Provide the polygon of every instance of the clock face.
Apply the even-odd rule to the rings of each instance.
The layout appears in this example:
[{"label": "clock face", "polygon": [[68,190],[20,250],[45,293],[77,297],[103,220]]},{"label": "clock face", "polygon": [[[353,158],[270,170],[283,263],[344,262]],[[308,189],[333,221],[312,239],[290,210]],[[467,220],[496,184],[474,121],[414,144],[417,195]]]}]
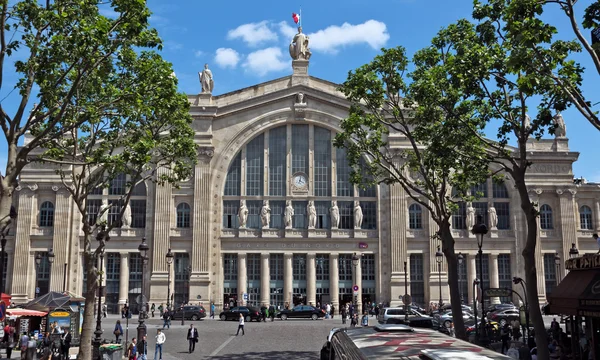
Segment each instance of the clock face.
[{"label": "clock face", "polygon": [[295,186],[301,188],[301,187],[305,187],[307,184],[307,180],[305,176],[303,175],[297,175],[293,178],[293,182]]}]

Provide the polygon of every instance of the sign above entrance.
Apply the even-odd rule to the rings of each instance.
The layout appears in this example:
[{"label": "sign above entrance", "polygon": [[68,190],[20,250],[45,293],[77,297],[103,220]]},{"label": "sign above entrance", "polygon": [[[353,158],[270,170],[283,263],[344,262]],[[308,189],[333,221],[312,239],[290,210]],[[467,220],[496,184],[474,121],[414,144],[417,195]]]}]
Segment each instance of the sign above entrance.
[{"label": "sign above entrance", "polygon": [[581,257],[574,258],[566,261],[565,266],[567,270],[571,270],[594,269],[600,269],[600,254],[595,254],[593,255],[585,255]]},{"label": "sign above entrance", "polygon": [[493,288],[489,288],[484,290],[484,295],[487,297],[508,297],[512,296],[512,290],[510,289]]}]

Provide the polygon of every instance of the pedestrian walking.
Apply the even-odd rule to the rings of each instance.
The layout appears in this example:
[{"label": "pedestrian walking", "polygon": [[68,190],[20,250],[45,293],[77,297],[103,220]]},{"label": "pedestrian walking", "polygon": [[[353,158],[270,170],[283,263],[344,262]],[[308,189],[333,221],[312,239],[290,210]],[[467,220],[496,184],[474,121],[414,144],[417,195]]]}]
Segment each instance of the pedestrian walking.
[{"label": "pedestrian walking", "polygon": [[155,303],[152,303],[151,308],[151,314],[154,319],[155,316],[155,309],[156,311]]},{"label": "pedestrian walking", "polygon": [[137,356],[137,360],[147,360],[147,338],[145,334],[137,344],[136,346]]},{"label": "pedestrian walking", "polygon": [[361,324],[363,327],[367,327],[368,325],[369,318],[368,313],[367,311],[364,311]]},{"label": "pedestrian walking", "polygon": [[161,318],[163,317],[164,307],[162,303],[158,306],[159,313]]},{"label": "pedestrian walking", "polygon": [[105,302],[102,306],[102,313],[104,318],[108,317],[107,316],[107,306]]},{"label": "pedestrian walking", "polygon": [[26,359],[29,339],[26,332],[23,332],[23,333],[20,339],[21,359]]},{"label": "pedestrian walking", "polygon": [[116,343],[120,343],[120,338],[123,334],[123,330],[121,325],[120,320],[117,320],[115,325],[113,333],[114,333],[116,339]]},{"label": "pedestrian walking", "polygon": [[[157,334],[155,337],[155,344],[156,342],[155,349],[154,360],[158,360],[162,360],[162,358],[163,346],[166,340],[166,337],[164,333],[162,333],[161,329],[157,329]],[[157,358],[157,354],[160,354],[159,355],[158,359]]]},{"label": "pedestrian walking", "polygon": [[509,344],[510,336],[511,330],[510,332],[510,327],[508,323],[506,323],[501,329],[501,343],[502,341],[501,351],[502,355],[507,353],[504,351],[508,351],[510,347]]},{"label": "pedestrian walking", "polygon": [[260,309],[261,314],[263,323],[264,322],[266,322],[267,314],[267,307],[263,304]]},{"label": "pedestrian walking", "polygon": [[240,313],[239,320],[238,330],[237,331],[236,336],[239,335],[240,328],[242,331],[242,335],[245,335],[244,326],[244,317],[242,313]]},{"label": "pedestrian walking", "polygon": [[130,344],[129,345],[127,351],[127,359],[132,360],[136,360],[137,356],[136,343],[136,339],[137,338],[133,337]]},{"label": "pedestrian walking", "polygon": [[69,358],[69,353],[72,340],[72,336],[68,328],[67,328],[62,338],[62,352],[65,360]]},{"label": "pedestrian walking", "polygon": [[332,321],[334,319],[335,309],[334,305],[332,303],[331,308],[331,317]]},{"label": "pedestrian walking", "polygon": [[210,316],[213,320],[214,319],[215,313],[215,307],[214,303],[211,303],[210,310]]},{"label": "pedestrian walking", "polygon": [[198,332],[196,328],[195,328],[193,324],[190,324],[190,328],[188,331],[187,337],[189,344],[189,353],[191,353],[195,351],[195,345],[197,341],[198,343]]},{"label": "pedestrian walking", "polygon": [[275,312],[276,312],[275,308],[271,303],[268,310],[269,316],[272,322],[274,321],[275,317]]},{"label": "pedestrian walking", "polygon": [[163,318],[163,325],[162,329],[164,329],[166,325],[167,329],[170,329],[170,314],[168,310],[166,311],[164,311],[162,316]]},{"label": "pedestrian walking", "polygon": [[347,318],[347,311],[345,306],[342,306],[341,313],[342,320],[342,324],[346,324]]}]

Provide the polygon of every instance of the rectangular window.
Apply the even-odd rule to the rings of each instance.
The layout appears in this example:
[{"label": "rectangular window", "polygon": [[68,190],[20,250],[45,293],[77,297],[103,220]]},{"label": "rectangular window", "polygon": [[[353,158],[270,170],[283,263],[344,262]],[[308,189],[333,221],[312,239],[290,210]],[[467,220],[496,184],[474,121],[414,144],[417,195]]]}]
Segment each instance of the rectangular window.
[{"label": "rectangular window", "polygon": [[283,288],[270,288],[270,305],[272,305],[276,308],[280,306],[281,307],[283,307],[284,303],[284,299]]},{"label": "rectangular window", "polygon": [[37,287],[39,288],[39,292],[36,291],[35,298],[46,294],[49,292],[50,278],[50,264],[48,258],[48,252],[36,252],[35,255],[37,257],[38,253],[41,257],[41,263],[37,267]]},{"label": "rectangular window", "polygon": [[363,214],[363,222],[361,228],[364,229],[376,229],[377,225],[377,202],[369,202],[361,201],[360,204]]},{"label": "rectangular window", "polygon": [[264,163],[264,136],[262,133],[246,145],[246,194],[249,196],[258,196],[263,195]]},{"label": "rectangular window", "polygon": [[302,280],[306,280],[306,256],[301,254],[294,254],[293,257],[293,280],[298,281]]},{"label": "rectangular window", "polygon": [[105,258],[106,264],[106,291],[105,302],[107,306],[107,311],[110,313],[118,313],[118,308],[120,276],[120,253],[107,253]]},{"label": "rectangular window", "polygon": [[146,222],[146,200],[130,200],[130,205],[132,217],[131,222],[131,228],[145,228]]},{"label": "rectangular window", "polygon": [[248,214],[247,223],[247,228],[260,229],[261,227],[260,211],[262,207],[262,201],[256,200],[247,201]]},{"label": "rectangular window", "polygon": [[317,280],[320,280],[329,281],[330,278],[329,267],[330,258],[329,260],[329,254],[317,254],[316,257],[316,276]]},{"label": "rectangular window", "polygon": [[330,219],[329,210],[331,206],[331,202],[327,201],[315,201],[315,205],[317,216],[316,228],[321,229],[329,229],[330,225]]},{"label": "rectangular window", "polygon": [[[489,270],[489,259],[487,254],[483,254],[483,289],[486,289],[490,287]],[[481,270],[480,261],[480,257],[478,254],[476,257],[476,268],[477,278],[482,279],[480,272]]]},{"label": "rectangular window", "polygon": [[224,196],[241,196],[241,152],[239,152],[236,156],[231,163],[227,174],[224,192]]},{"label": "rectangular window", "polygon": [[493,197],[498,199],[501,198],[509,198],[509,195],[506,187],[504,183],[498,183],[493,181],[492,183],[493,193]]},{"label": "rectangular window", "polygon": [[495,202],[494,205],[494,209],[495,207],[498,219],[497,229],[504,230],[510,229],[510,214],[509,209],[510,203],[506,202]]},{"label": "rectangular window", "polygon": [[142,291],[141,286],[142,288],[143,265],[141,257],[139,253],[135,252],[136,253],[129,253],[129,283],[128,302],[130,309],[132,313],[138,313],[139,309],[137,304],[136,297],[141,294]]},{"label": "rectangular window", "polygon": [[413,302],[417,304],[424,304],[425,292],[424,292],[423,259],[423,254],[410,254],[410,290]]},{"label": "rectangular window", "polygon": [[270,280],[274,281],[278,281],[279,280],[283,281],[284,274],[283,273],[283,254],[270,254],[269,260]]},{"label": "rectangular window", "polygon": [[468,303],[468,298],[469,284],[468,275],[467,262],[468,256],[464,253],[462,264],[458,263],[459,285],[460,295],[461,301],[464,305]]},{"label": "rectangular window", "polygon": [[341,281],[348,280],[352,281],[352,254],[339,254],[338,268],[339,280]]},{"label": "rectangular window", "polygon": [[126,175],[124,174],[119,174],[110,182],[109,191],[109,195],[125,195],[126,193]]},{"label": "rectangular window", "polygon": [[478,216],[482,216],[482,220],[484,224],[486,224],[489,228],[488,215],[488,203],[486,202],[473,202],[473,207],[475,210],[475,223],[479,222],[478,221]]},{"label": "rectangular window", "polygon": [[458,208],[453,212],[452,219],[452,228],[455,229],[465,229],[466,227],[465,219],[466,215],[466,205],[464,202],[460,202],[457,204]]},{"label": "rectangular window", "polygon": [[224,276],[224,280],[238,280],[238,258],[237,254],[224,254],[223,258]]},{"label": "rectangular window", "polygon": [[336,181],[337,197],[350,197],[354,196],[354,185],[350,181],[351,168],[348,163],[346,151],[344,148],[336,148]]},{"label": "rectangular window", "polygon": [[297,172],[302,172],[308,174],[309,145],[309,130],[308,125],[292,125],[292,174],[295,174]]},{"label": "rectangular window", "polygon": [[331,196],[331,132],[328,130],[323,128],[315,127],[314,130],[314,196]]},{"label": "rectangular window", "polygon": [[224,200],[223,203],[223,228],[227,228],[230,229],[239,227],[239,220],[238,216],[239,210],[239,201],[235,200]]},{"label": "rectangular window", "polygon": [[248,280],[260,280],[260,263],[261,259],[260,258],[260,254],[247,254],[247,274]]},{"label": "rectangular window", "polygon": [[88,223],[93,226],[96,222],[97,217],[101,206],[102,206],[102,200],[98,199],[90,200],[89,198],[87,201],[87,215]]},{"label": "rectangular window", "polygon": [[487,188],[487,182],[484,182],[484,183],[476,185],[471,187],[471,195],[477,198],[486,198],[488,197]]},{"label": "rectangular window", "polygon": [[375,280],[375,255],[373,254],[364,254],[361,258],[361,262],[362,280],[366,281],[371,280]]},{"label": "rectangular window", "polygon": [[[510,254],[499,254],[498,257],[498,269],[499,283],[499,287],[505,289],[512,289],[512,276],[511,267]],[[500,300],[502,303],[512,301],[512,296],[508,297],[501,297]]]},{"label": "rectangular window", "polygon": [[[359,186],[359,196],[362,197],[376,197],[377,195],[377,191],[376,186],[372,185],[374,186],[368,186],[363,188],[363,186]],[[373,177],[371,174],[367,173],[363,175],[364,179],[369,183],[373,181]],[[360,168],[367,168],[367,164],[364,159],[364,158],[361,157],[359,161],[360,165]]]},{"label": "rectangular window", "polygon": [[339,229],[353,229],[354,227],[353,204],[353,202],[347,202],[340,201],[338,204],[340,215],[340,220]]},{"label": "rectangular window", "polygon": [[113,225],[113,223],[116,228],[121,228],[122,224],[120,213],[123,206],[123,201],[121,200],[109,200],[108,203],[110,206],[108,213],[108,221],[109,225]]},{"label": "rectangular window", "polygon": [[283,217],[285,209],[285,201],[270,201],[269,204],[271,211],[270,221],[269,228],[282,229],[285,227],[284,224]]},{"label": "rectangular window", "polygon": [[182,305],[189,302],[189,289],[190,271],[189,267],[190,263],[188,253],[175,253],[174,270],[174,300],[173,304],[176,306],[180,304]]},{"label": "rectangular window", "polygon": [[550,295],[557,285],[557,274],[555,260],[555,254],[544,254],[544,274],[545,280],[546,296]]},{"label": "rectangular window", "polygon": [[287,146],[286,142],[287,138],[287,126],[282,126],[269,131],[269,195],[274,196],[286,196],[286,187],[287,183],[286,178],[286,164]]},{"label": "rectangular window", "polygon": [[293,201],[292,204],[294,210],[294,214],[292,220],[292,227],[296,229],[306,229],[308,224],[306,218],[307,205],[308,205],[307,201]]}]

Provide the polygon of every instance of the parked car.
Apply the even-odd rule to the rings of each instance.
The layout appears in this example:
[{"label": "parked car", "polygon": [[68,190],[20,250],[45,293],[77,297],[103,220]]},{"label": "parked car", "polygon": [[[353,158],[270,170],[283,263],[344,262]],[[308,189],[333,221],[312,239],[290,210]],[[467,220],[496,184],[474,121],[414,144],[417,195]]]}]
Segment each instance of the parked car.
[{"label": "parked car", "polygon": [[238,321],[240,313],[244,314],[245,321],[250,322],[253,320],[260,321],[262,320],[262,316],[259,309],[254,307],[238,306],[239,307],[234,307],[227,310],[222,311],[219,316],[220,320],[224,321],[229,320],[233,320]]},{"label": "parked car", "polygon": [[488,318],[488,320],[491,314],[500,310],[516,309],[518,308],[514,305],[509,303],[504,303],[506,304],[493,304],[489,306],[486,310],[486,314]]},{"label": "parked car", "polygon": [[[473,308],[470,306],[463,304],[461,304],[461,309],[462,307],[463,312],[467,312],[471,313],[473,312]],[[446,312],[447,311],[451,311],[451,304],[444,304],[441,308],[442,313]]]},{"label": "parked car", "polygon": [[[434,317],[439,321],[439,323],[445,327],[449,327],[450,325],[453,321],[453,316],[451,311],[448,312],[440,314],[438,314]],[[473,318],[473,315],[467,312],[463,312],[462,314],[463,320],[467,321]]]},{"label": "parked car", "polygon": [[276,317],[285,320],[293,318],[310,318],[314,320],[325,317],[325,311],[312,306],[304,305],[296,305],[293,309],[289,310],[288,309],[282,310],[278,313],[277,313]]},{"label": "parked car", "polygon": [[491,321],[494,321],[498,322],[501,327],[503,327],[508,323],[514,320],[520,320],[520,317],[519,310],[515,309],[508,309],[504,310],[500,310],[493,313],[489,315],[488,319]]},{"label": "parked car", "polygon": [[[385,308],[380,310],[378,318],[378,322],[383,324],[387,323],[388,319],[392,319],[393,318],[397,319],[404,320],[405,316],[404,308],[398,307],[391,307],[389,308]],[[430,317],[417,311],[413,310],[409,308],[408,313],[409,318],[416,317]]]},{"label": "parked car", "polygon": [[174,320],[178,319],[182,319],[183,315],[186,318],[184,319],[196,321],[203,318],[207,316],[206,312],[203,306],[198,306],[200,305],[195,306],[184,306],[176,310],[173,314],[173,318]]},{"label": "parked car", "polygon": [[404,319],[393,318],[389,318],[386,320],[386,324],[402,324],[415,328],[427,328],[436,330],[439,329],[439,324],[437,320],[431,317],[427,316],[425,317],[409,317],[407,325],[404,320]]}]

